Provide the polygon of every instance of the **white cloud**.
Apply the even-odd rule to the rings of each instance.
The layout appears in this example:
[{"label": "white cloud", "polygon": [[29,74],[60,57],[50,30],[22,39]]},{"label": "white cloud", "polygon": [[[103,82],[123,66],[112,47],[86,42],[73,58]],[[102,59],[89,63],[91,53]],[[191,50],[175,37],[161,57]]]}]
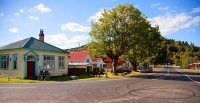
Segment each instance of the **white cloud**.
[{"label": "white cloud", "polygon": [[[62,49],[66,49],[76,47],[78,47],[78,43],[81,42],[81,43],[86,42],[87,42],[87,41],[89,37],[90,36],[81,35],[75,36],[70,39],[68,38],[66,34],[55,34],[53,35],[45,35],[45,37],[44,41],[50,44],[60,48]],[[37,38],[39,38],[38,36]]]},{"label": "white cloud", "polygon": [[51,8],[45,7],[42,3],[36,6],[33,7],[35,8],[41,12],[45,12],[43,13],[48,12],[49,12],[53,9],[49,9]]},{"label": "white cloud", "polygon": [[11,19],[11,21],[14,21],[14,19]]},{"label": "white cloud", "polygon": [[10,29],[9,30],[9,31],[14,33],[18,32],[18,29],[16,28],[12,28]]},{"label": "white cloud", "polygon": [[169,10],[170,7],[160,7],[157,9],[162,10]]},{"label": "white cloud", "polygon": [[151,4],[151,7],[154,7],[160,5],[160,2],[153,4]]},{"label": "white cloud", "polygon": [[97,22],[100,17],[102,17],[102,14],[100,13],[103,13],[103,9],[100,9],[95,15],[91,16],[87,19],[88,22],[95,21],[93,22]]},{"label": "white cloud", "polygon": [[188,32],[195,32],[195,31],[194,27],[193,29],[188,29]]},{"label": "white cloud", "polygon": [[149,18],[149,19],[151,22],[152,26],[155,26],[157,24],[159,25],[160,29],[162,35],[166,35],[177,32],[178,30],[188,28],[191,26],[198,26],[200,22],[200,16],[193,17],[186,14],[187,13],[182,13],[174,15],[169,13],[168,14],[162,15],[158,15],[158,16],[153,18]]},{"label": "white cloud", "polygon": [[19,12],[24,13],[24,10],[22,9],[19,10],[21,11]]},{"label": "white cloud", "polygon": [[38,17],[30,16],[29,17],[30,19],[39,20],[39,18]]},{"label": "white cloud", "polygon": [[76,31],[83,32],[89,32],[91,28],[87,26],[85,26],[75,23],[70,22],[70,23],[63,24],[61,27],[62,30],[66,30],[67,29],[73,32],[78,32]]},{"label": "white cloud", "polygon": [[0,15],[3,16],[5,15],[3,14],[2,12]]},{"label": "white cloud", "polygon": [[193,8],[192,13],[199,13],[200,11],[200,7],[196,7],[198,8]]},{"label": "white cloud", "polygon": [[17,13],[14,13],[15,16],[19,16],[21,14]]}]

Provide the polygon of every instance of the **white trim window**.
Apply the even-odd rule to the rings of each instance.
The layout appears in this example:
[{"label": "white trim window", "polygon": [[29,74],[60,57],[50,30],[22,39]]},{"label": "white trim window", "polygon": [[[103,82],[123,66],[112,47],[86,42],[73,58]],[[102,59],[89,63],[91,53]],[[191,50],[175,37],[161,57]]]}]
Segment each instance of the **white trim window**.
[{"label": "white trim window", "polygon": [[10,68],[9,67],[9,55],[2,55],[1,58],[1,68],[6,69]]},{"label": "white trim window", "polygon": [[61,69],[65,69],[64,63],[65,61],[64,60],[64,56],[59,56],[58,59],[58,68]]},{"label": "white trim window", "polygon": [[13,68],[11,69],[17,69],[17,54],[13,54],[12,58],[13,62]]},{"label": "white trim window", "polygon": [[44,62],[43,66],[44,64],[44,69],[55,69],[55,57],[53,56],[44,56]]}]

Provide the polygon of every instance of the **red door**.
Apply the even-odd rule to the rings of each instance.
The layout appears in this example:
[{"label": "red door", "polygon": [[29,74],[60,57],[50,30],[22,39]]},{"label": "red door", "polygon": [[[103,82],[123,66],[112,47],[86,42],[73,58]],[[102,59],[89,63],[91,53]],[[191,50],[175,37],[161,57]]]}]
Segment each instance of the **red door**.
[{"label": "red door", "polygon": [[27,77],[34,77],[35,75],[35,61],[27,61]]}]

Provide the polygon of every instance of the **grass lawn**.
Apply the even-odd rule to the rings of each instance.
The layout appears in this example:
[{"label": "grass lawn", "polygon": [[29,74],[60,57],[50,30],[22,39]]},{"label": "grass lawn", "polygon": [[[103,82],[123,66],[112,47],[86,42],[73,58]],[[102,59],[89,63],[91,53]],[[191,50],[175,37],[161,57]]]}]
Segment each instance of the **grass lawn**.
[{"label": "grass lawn", "polygon": [[192,72],[199,73],[200,73],[200,69],[198,70],[199,69],[194,70],[196,69],[180,69],[183,70]]},{"label": "grass lawn", "polygon": [[37,80],[23,79],[9,79],[9,80],[8,82],[8,78],[0,78],[0,83],[29,83],[42,82],[42,81]]},{"label": "grass lawn", "polygon": [[[53,77],[48,80],[44,81],[46,80],[42,81],[44,80],[38,80],[22,79],[10,79],[8,82],[8,78],[0,78],[0,83],[33,83],[42,82],[57,81],[66,81],[70,80],[70,76],[62,76],[58,77]],[[109,79],[110,78],[119,78],[131,76],[139,74],[139,72],[131,72],[131,73],[124,76],[122,76],[122,73],[118,73],[118,75],[113,75],[112,73],[108,72],[106,72]],[[78,80],[97,80],[106,78],[103,76],[105,75],[100,75],[100,77],[96,76],[98,77],[90,77],[87,75],[77,75],[78,77],[77,81]]]}]

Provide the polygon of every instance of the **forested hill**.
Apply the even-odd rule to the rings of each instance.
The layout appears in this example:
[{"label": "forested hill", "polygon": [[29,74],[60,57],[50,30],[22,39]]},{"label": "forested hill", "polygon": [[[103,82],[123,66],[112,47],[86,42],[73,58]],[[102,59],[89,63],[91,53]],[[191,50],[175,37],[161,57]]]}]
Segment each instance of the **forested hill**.
[{"label": "forested hill", "polygon": [[[169,61],[174,64],[179,65],[182,63],[183,66],[187,65],[188,62],[197,62],[195,61],[200,60],[200,47],[195,46],[193,43],[189,43],[184,41],[176,41],[172,39],[164,39],[163,44],[162,42],[164,49],[165,47],[166,57],[168,58],[162,58],[167,60],[163,60],[165,61]],[[81,45],[83,46],[67,49],[69,52],[74,51],[83,51],[87,50],[87,44],[85,45]]]},{"label": "forested hill", "polygon": [[177,65],[180,65],[182,62],[182,66],[186,66],[188,63],[189,61],[189,63],[193,62],[197,62],[197,60],[200,60],[200,47],[195,46],[193,43],[188,44],[190,43],[182,41],[176,41],[172,39],[165,39],[164,43],[166,48],[167,55],[169,60],[171,60],[171,62]]},{"label": "forested hill", "polygon": [[87,49],[87,44],[83,45],[79,47],[72,48],[68,49],[65,49],[69,52],[73,52],[80,51],[86,51]]}]

